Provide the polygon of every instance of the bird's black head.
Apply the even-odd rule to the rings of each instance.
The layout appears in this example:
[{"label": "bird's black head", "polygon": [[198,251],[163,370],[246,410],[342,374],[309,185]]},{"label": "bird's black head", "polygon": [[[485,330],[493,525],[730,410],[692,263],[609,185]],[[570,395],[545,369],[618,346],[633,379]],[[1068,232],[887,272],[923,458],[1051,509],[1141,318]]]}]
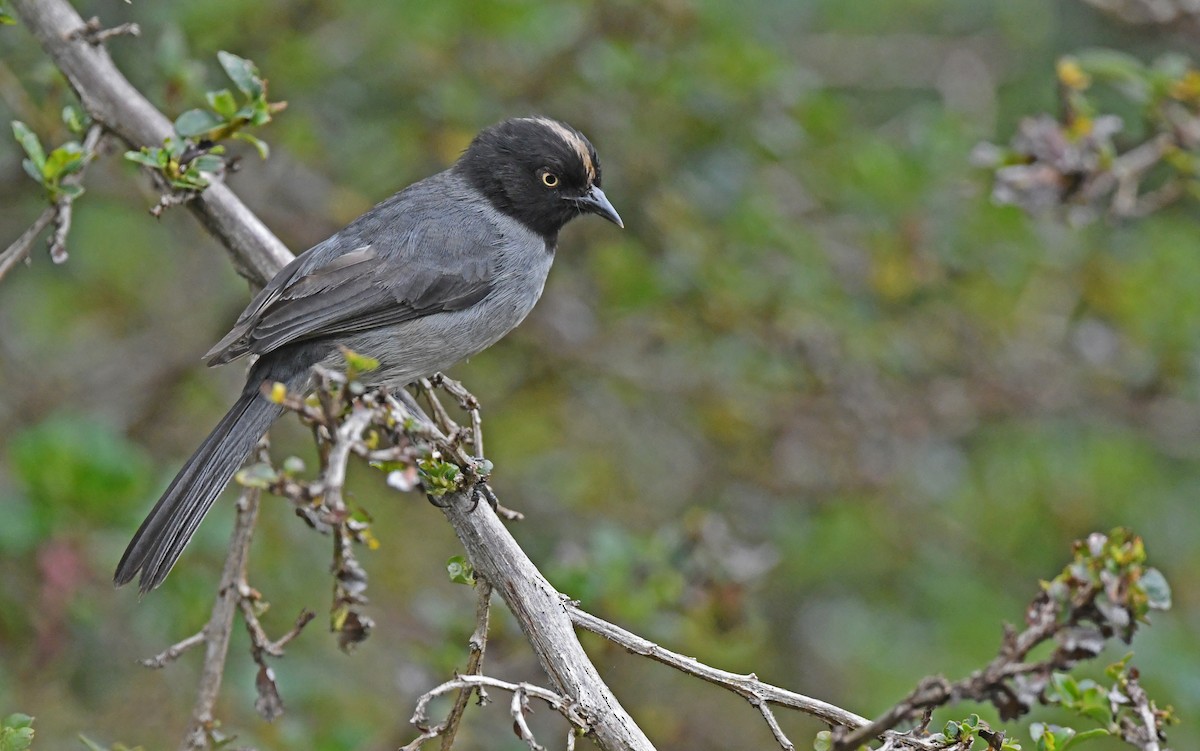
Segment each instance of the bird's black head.
[{"label": "bird's black head", "polygon": [[545,117],[530,117],[507,120],[483,130],[473,141],[455,167],[500,211],[513,217],[552,242],[561,228],[574,217],[587,213],[597,214],[623,227],[622,221],[601,190],[600,164],[595,150],[585,136],[566,124]]}]

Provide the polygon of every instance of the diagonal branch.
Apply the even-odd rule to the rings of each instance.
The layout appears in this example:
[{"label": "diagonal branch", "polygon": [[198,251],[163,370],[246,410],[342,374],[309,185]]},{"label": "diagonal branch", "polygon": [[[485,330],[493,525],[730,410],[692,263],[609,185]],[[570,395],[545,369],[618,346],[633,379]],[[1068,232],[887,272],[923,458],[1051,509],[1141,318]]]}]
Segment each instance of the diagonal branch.
[{"label": "diagonal branch", "polygon": [[[570,619],[579,627],[601,636],[633,653],[646,657],[729,690],[743,697],[758,710],[782,749],[795,748],[783,733],[769,706],[771,704],[796,710],[817,718],[833,726],[856,730],[870,726],[871,722],[866,718],[832,704],[763,682],[754,674],[739,674],[712,667],[693,658],[676,653],[658,644],[580,609],[574,602],[563,600]],[[933,748],[932,744],[921,739],[893,734],[887,739],[908,747]],[[887,727],[866,737],[882,736]]]}]

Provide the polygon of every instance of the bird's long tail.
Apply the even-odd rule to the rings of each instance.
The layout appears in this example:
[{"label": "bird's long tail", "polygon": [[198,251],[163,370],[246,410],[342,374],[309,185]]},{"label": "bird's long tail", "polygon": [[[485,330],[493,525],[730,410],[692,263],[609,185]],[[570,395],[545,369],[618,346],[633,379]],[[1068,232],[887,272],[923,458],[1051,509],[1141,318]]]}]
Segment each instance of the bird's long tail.
[{"label": "bird's long tail", "polygon": [[114,577],[117,587],[126,584],[140,572],[139,589],[144,594],[158,586],[165,579],[217,497],[270,426],[282,413],[282,407],[261,396],[259,389],[262,379],[251,377],[241,396],[184,465],[138,529],[118,565]]}]

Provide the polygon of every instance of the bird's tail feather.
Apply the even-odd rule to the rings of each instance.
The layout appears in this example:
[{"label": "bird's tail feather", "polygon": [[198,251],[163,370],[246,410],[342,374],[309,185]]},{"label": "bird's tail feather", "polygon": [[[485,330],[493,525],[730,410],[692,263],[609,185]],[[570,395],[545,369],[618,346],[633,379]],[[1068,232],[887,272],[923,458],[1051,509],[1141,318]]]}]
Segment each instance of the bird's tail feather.
[{"label": "bird's tail feather", "polygon": [[181,469],[135,534],[116,569],[113,582],[118,586],[128,583],[140,572],[139,589],[144,594],[162,583],[190,540],[195,530],[225,486],[273,422],[282,414],[283,408],[261,396],[257,387],[260,380],[252,378],[249,386]]}]

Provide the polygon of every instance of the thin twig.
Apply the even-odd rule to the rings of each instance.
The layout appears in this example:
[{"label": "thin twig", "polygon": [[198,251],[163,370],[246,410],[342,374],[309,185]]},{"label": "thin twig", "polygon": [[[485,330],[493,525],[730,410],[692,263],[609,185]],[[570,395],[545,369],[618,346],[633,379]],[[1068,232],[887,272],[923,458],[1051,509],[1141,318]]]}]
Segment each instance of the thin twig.
[{"label": "thin twig", "polygon": [[238,501],[236,518],[216,600],[208,623],[205,628],[206,652],[196,699],[190,722],[180,747],[181,751],[198,751],[209,748],[209,738],[214,719],[213,712],[219,694],[234,617],[240,599],[239,584],[244,578],[247,559],[259,508],[260,490],[245,487]]},{"label": "thin twig", "polygon": [[255,604],[262,599],[258,592],[251,589],[243,584],[241,596],[239,598],[239,607],[251,639],[252,650],[275,657],[283,656],[285,646],[300,634],[304,627],[315,618],[315,614],[306,608],[302,609],[290,630],[277,640],[272,641],[261,624]]},{"label": "thin twig", "polygon": [[564,599],[564,606],[572,622],[615,643],[629,651],[649,658],[737,693],[757,706],[756,702],[769,702],[801,711],[832,725],[856,729],[870,723],[868,719],[836,706],[763,682],[753,674],[738,674],[709,666],[691,657],[681,655],[578,608],[575,603]]},{"label": "thin twig", "polygon": [[786,735],[783,731],[769,705],[766,701],[752,702],[760,712],[776,740],[785,751],[795,751],[795,746]]},{"label": "thin twig", "polygon": [[140,664],[148,668],[160,669],[179,658],[184,652],[206,642],[206,633],[202,630],[172,645],[157,655],[140,660]]},{"label": "thin twig", "polygon": [[[0,280],[19,263],[29,258],[35,240],[47,226],[53,223],[55,228],[47,243],[53,263],[60,264],[67,260],[66,241],[72,222],[72,209],[75,196],[62,192],[53,205],[44,210],[29,228],[0,254]],[[81,184],[88,165],[96,158],[104,129],[98,124],[93,124],[89,129],[82,145],[81,168],[62,179],[62,185],[77,186]]]},{"label": "thin twig", "polygon": [[462,382],[449,378],[441,373],[437,373],[428,380],[435,386],[440,387],[457,400],[460,407],[469,414],[471,420],[472,440],[476,458],[480,459],[484,458],[481,412],[481,406],[477,398],[466,389]]},{"label": "thin twig", "polygon": [[435,394],[431,378],[420,379],[419,383],[426,397],[434,418],[440,429],[453,441],[458,427],[445,408]]},{"label": "thin twig", "polygon": [[519,738],[527,744],[531,751],[545,751],[544,747],[538,744],[525,718],[526,714],[530,713],[527,696],[523,686],[519,686],[513,694],[510,704],[510,712],[514,722],[514,730]]},{"label": "thin twig", "polygon": [[[57,264],[65,263],[68,258],[66,243],[72,222],[73,206],[76,195],[68,192],[62,192],[55,203],[56,214],[55,221],[55,229],[49,241],[49,251],[52,261]],[[103,128],[98,124],[93,124],[89,127],[82,146],[82,165],[79,170],[63,178],[62,185],[80,186],[87,167],[96,157],[103,134]]]},{"label": "thin twig", "polygon": [[[469,657],[465,675],[481,675],[487,640],[490,615],[490,603],[492,588],[485,578],[477,576],[476,581],[477,604],[476,609],[476,626],[469,640]],[[450,751],[460,723],[473,691],[478,692],[480,705],[487,703],[487,696],[482,686],[473,688],[464,687],[460,689],[445,723],[442,735],[441,751]]]},{"label": "thin twig", "polygon": [[336,514],[344,514],[346,510],[343,492],[349,458],[355,442],[359,440],[363,432],[371,422],[373,417],[372,410],[364,407],[356,407],[352,413],[337,429],[335,438],[329,452],[328,463],[324,473],[324,492],[326,505]]},{"label": "thin twig", "polygon": [[434,688],[422,695],[418,700],[410,722],[421,731],[421,735],[400,749],[400,751],[417,751],[425,741],[439,736],[446,728],[445,722],[429,725],[428,708],[433,699],[455,690],[472,689],[485,686],[509,692],[521,698],[514,710],[514,723],[523,723],[521,708],[529,697],[540,699],[574,726],[586,734],[591,730],[586,720],[578,712],[575,704],[567,697],[544,688],[525,683],[513,683],[481,675],[461,675]]},{"label": "thin twig", "polygon": [[111,38],[124,35],[135,36],[140,36],[140,26],[136,23],[129,22],[120,24],[114,27],[108,28],[103,27],[98,17],[93,17],[86,22],[84,26],[71,33],[67,39],[71,40],[82,39],[95,46],[102,45]]},{"label": "thin twig", "polygon": [[54,220],[57,212],[55,206],[50,206],[43,210],[34,223],[5,249],[0,255],[0,280],[15,266],[28,258],[34,243],[43,230]]}]

